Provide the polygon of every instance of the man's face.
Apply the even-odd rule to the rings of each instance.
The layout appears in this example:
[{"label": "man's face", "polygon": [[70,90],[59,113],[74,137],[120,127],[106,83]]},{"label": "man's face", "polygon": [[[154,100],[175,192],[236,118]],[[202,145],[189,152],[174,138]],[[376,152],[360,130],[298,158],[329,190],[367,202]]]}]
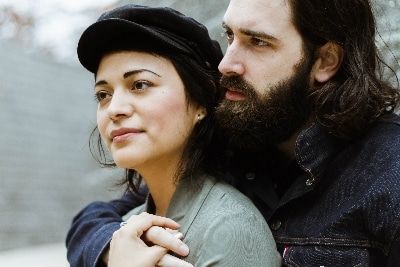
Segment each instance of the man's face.
[{"label": "man's face", "polygon": [[241,148],[247,147],[254,148],[269,144],[277,144],[289,138],[305,121],[309,115],[306,97],[310,79],[310,73],[312,66],[311,58],[303,52],[303,44],[302,39],[291,20],[291,10],[286,0],[232,0],[225,14],[223,24],[226,31],[228,46],[226,53],[218,68],[223,75],[221,83],[226,89],[225,98],[217,110],[217,117],[222,128],[233,144]]}]

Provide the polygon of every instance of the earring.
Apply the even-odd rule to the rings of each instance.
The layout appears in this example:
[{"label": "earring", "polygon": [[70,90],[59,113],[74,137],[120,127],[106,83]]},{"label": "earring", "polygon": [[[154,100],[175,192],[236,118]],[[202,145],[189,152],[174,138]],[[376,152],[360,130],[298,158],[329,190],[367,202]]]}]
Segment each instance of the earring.
[{"label": "earring", "polygon": [[202,120],[205,116],[204,114],[200,113],[198,114],[197,115],[197,119],[198,121]]}]

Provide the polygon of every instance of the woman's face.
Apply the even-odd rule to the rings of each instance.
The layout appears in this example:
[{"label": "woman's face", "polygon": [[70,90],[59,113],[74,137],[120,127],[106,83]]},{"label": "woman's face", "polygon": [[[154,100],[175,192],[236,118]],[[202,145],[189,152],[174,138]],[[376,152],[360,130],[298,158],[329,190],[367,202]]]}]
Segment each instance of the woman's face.
[{"label": "woman's face", "polygon": [[95,90],[98,101],[97,122],[99,131],[117,166],[124,168],[134,169],[140,172],[142,168],[166,164],[175,164],[179,161],[188,137],[198,120],[198,114],[202,113],[203,109],[193,104],[188,103],[183,84],[173,65],[168,59],[147,53],[127,51],[108,54],[102,58],[97,72]]}]

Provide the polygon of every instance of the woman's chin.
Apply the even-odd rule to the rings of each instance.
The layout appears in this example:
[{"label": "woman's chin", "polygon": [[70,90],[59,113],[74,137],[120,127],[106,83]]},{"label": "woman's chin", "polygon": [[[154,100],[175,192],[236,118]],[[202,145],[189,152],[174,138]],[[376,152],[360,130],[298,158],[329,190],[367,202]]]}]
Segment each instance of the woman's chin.
[{"label": "woman's chin", "polygon": [[137,169],[135,168],[139,165],[134,163],[137,163],[137,160],[124,158],[114,157],[114,161],[117,167],[125,169]]}]

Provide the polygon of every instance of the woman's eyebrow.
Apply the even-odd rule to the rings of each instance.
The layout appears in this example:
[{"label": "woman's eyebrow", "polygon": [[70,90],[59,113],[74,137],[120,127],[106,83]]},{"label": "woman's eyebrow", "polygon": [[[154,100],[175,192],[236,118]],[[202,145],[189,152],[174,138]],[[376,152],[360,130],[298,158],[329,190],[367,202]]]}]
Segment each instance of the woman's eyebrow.
[{"label": "woman's eyebrow", "polygon": [[162,76],[150,70],[146,69],[137,69],[139,70],[134,70],[126,72],[123,76],[124,78],[125,79],[132,75],[133,75],[143,72],[149,72],[159,77],[160,77]]},{"label": "woman's eyebrow", "polygon": [[[133,75],[144,72],[148,72],[153,74],[159,77],[163,77],[162,76],[150,70],[146,69],[137,69],[139,70],[134,70],[126,72],[123,76],[124,78],[125,79]],[[102,85],[106,85],[108,84],[107,81],[103,80],[102,80],[95,82],[95,87],[98,86]]]},{"label": "woman's eyebrow", "polygon": [[108,83],[104,80],[99,80],[101,81],[97,81],[95,84],[95,88],[97,86],[103,85],[107,85]]}]

